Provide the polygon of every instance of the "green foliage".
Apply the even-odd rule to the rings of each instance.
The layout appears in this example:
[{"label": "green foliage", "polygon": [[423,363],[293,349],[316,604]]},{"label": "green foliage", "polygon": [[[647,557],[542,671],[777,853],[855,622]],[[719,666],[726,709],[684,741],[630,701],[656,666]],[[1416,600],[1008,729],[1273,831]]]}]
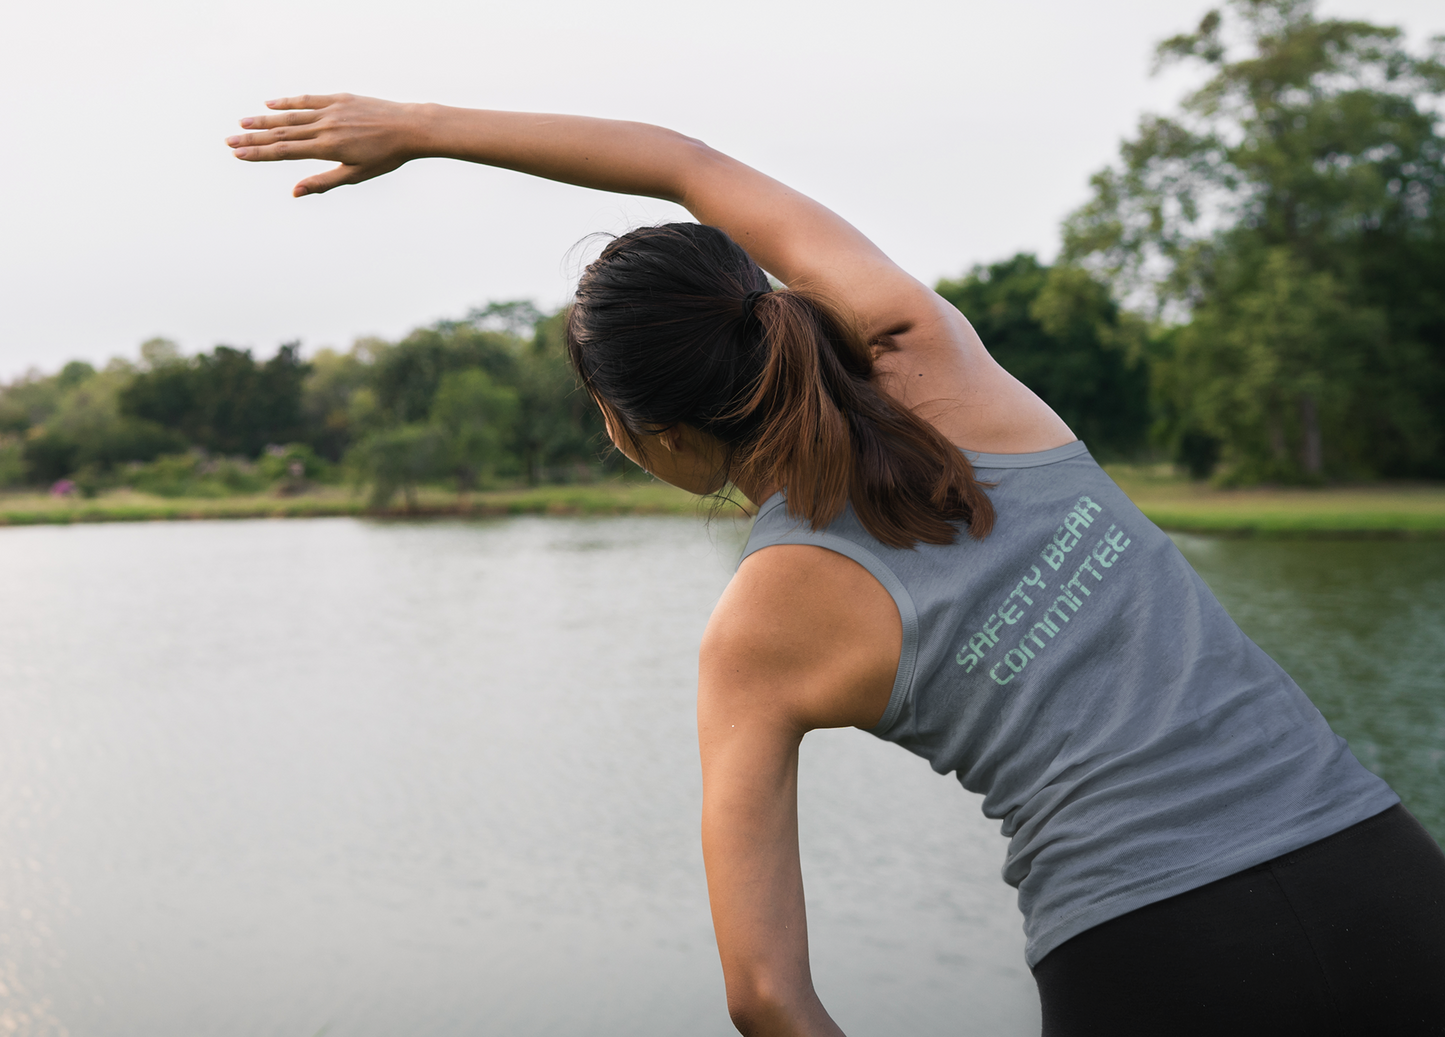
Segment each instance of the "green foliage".
[{"label": "green foliage", "polygon": [[179,346],[174,341],[161,337],[155,337],[142,343],[139,349],[142,364],[146,369],[153,370],[183,362]]},{"label": "green foliage", "polygon": [[[343,354],[329,348],[318,351],[310,362],[310,372],[302,383],[301,415],[307,438],[318,454],[333,462],[339,461],[351,443],[367,430],[376,408],[375,396],[368,386],[371,375],[370,358],[373,349],[386,344],[366,338],[358,342],[351,351]],[[358,400],[358,393],[366,393],[365,401]]]},{"label": "green foliage", "polygon": [[466,321],[446,321],[415,331],[394,345],[373,341],[365,343],[367,379],[351,392],[343,421],[357,443],[349,461],[358,478],[372,485],[374,498],[386,503],[400,490],[414,496],[415,485],[430,479],[452,478],[460,489],[469,489],[495,475],[522,474],[530,485],[561,473],[568,466],[593,465],[602,422],[593,402],[579,387],[565,356],[562,334],[564,313],[543,318],[530,302],[504,302],[473,310]]},{"label": "green foliage", "polygon": [[[1386,328],[1379,310],[1349,307],[1336,279],[1328,272],[1311,272],[1286,248],[1276,247],[1246,270],[1222,269],[1220,285],[1195,312],[1193,321],[1175,335],[1170,363],[1161,365],[1160,390],[1191,428],[1204,432],[1221,442],[1227,481],[1260,482],[1318,481],[1328,474],[1346,477],[1369,473],[1369,460],[1354,429],[1359,409],[1356,387],[1369,381],[1367,367]],[[1332,447],[1326,464],[1325,443]]]},{"label": "green foliage", "polygon": [[240,494],[262,493],[270,481],[251,463],[238,458],[209,458],[202,454],[193,452],[159,457],[149,464],[133,466],[123,473],[122,481],[136,490],[158,496],[174,498],[181,497],[217,498]]},{"label": "green foliage", "polygon": [[431,423],[441,436],[441,464],[455,477],[459,490],[469,490],[491,477],[508,456],[507,447],[518,412],[518,394],[514,389],[496,385],[486,372],[478,368],[444,374],[438,385],[431,409]]},{"label": "green foliage", "polygon": [[285,445],[270,445],[256,463],[256,470],[268,481],[293,480],[305,480],[326,481],[332,477],[333,468],[306,443],[292,443]]},{"label": "green foliage", "polygon": [[561,313],[545,317],[530,302],[510,301],[474,309],[464,321],[441,321],[395,342],[361,338],[347,353],[325,348],[303,363],[297,343],[287,344],[269,361],[257,362],[250,351],[223,346],[187,359],[169,339],[155,338],[142,344],[140,365],[115,360],[101,372],[80,360],[49,376],[34,372],[0,389],[0,485],[48,483],[84,472],[86,488],[133,482],[172,495],[203,484],[202,493],[251,492],[270,484],[284,494],[328,478],[341,461],[384,502],[403,490],[410,499],[422,482],[445,480],[466,491],[497,478],[525,477],[531,484],[593,468],[602,422],[590,398],[580,391],[564,356]]},{"label": "green foliage", "polygon": [[524,339],[530,336],[539,323],[546,318],[531,301],[525,300],[491,301],[484,307],[471,309],[466,322],[480,330],[499,331],[515,339]]},{"label": "green foliage", "polygon": [[1438,99],[1445,90],[1445,69],[1438,58],[1409,54],[1399,30],[1357,21],[1317,18],[1310,0],[1231,0],[1226,13],[1210,12],[1195,31],[1161,43],[1159,61],[1201,61],[1213,74],[1174,117],[1148,116],[1121,150],[1121,163],[1093,177],[1093,199],[1066,221],[1064,258],[1103,275],[1123,299],[1182,326],[1160,338],[1169,345],[1155,361],[1163,435],[1183,454],[1215,440],[1232,480],[1315,480],[1331,475],[1445,476],[1445,175],[1445,141],[1439,133]]},{"label": "green foliage", "polygon": [[249,351],[220,346],[189,361],[168,362],[135,376],[121,395],[121,409],[126,415],[167,428],[208,452],[256,457],[267,444],[297,440],[302,434],[301,412],[302,384],[309,368],[299,358],[299,343],[284,344],[275,357],[259,365]]},{"label": "green foliage", "polygon": [[504,382],[510,381],[514,363],[515,340],[506,334],[480,330],[468,322],[440,322],[432,327],[414,331],[394,345],[380,347],[376,352],[370,384],[375,392],[377,404],[385,422],[403,424],[425,420],[429,413],[440,382],[447,373],[476,368]]},{"label": "green foliage", "polygon": [[421,483],[451,477],[460,491],[472,490],[488,479],[509,456],[508,447],[518,410],[517,391],[498,384],[480,367],[445,373],[438,381],[427,420],[380,428],[361,440],[348,457],[357,481],[372,486],[371,506],[387,507],[398,491],[404,494],[408,507],[414,506],[416,491]]},{"label": "green foliage", "polygon": [[0,490],[23,485],[25,481],[25,466],[23,450],[23,441],[17,434],[0,434]]},{"label": "green foliage", "polygon": [[315,452],[310,445],[303,443],[294,443],[286,445],[270,445],[257,461],[256,468],[263,480],[270,484],[274,492],[282,496],[291,496],[311,490],[318,482],[330,481],[335,473],[335,468]]},{"label": "green foliage", "polygon": [[1139,319],[1121,312],[1103,284],[1078,267],[1044,266],[1032,255],[1021,254],[1000,263],[976,267],[962,280],[940,282],[936,291],[966,314],[995,359],[1054,408],[1082,440],[1104,457],[1131,456],[1144,448],[1149,424],[1148,370],[1144,357],[1144,330]]},{"label": "green foliage", "polygon": [[353,448],[348,457],[358,484],[371,486],[370,504],[377,509],[387,507],[398,492],[402,492],[409,508],[414,507],[418,487],[424,482],[439,478],[444,474],[447,451],[441,430],[429,423],[411,423],[381,429],[371,433]]},{"label": "green foliage", "polygon": [[74,360],[65,364],[57,376],[57,387],[63,392],[90,380],[96,373],[95,367],[86,361]]},{"label": "green foliage", "polygon": [[46,484],[67,476],[84,467],[107,469],[123,462],[149,460],[164,451],[184,449],[184,442],[156,424],[122,414],[118,399],[134,373],[127,363],[113,363],[100,373],[85,362],[72,362],[50,379],[31,379],[19,395],[32,403],[26,415],[33,422],[25,428],[22,452],[26,482]]},{"label": "green foliage", "polygon": [[34,370],[5,387],[0,394],[0,432],[13,433],[23,433],[37,425],[42,425],[47,417],[54,412],[64,391],[61,387],[58,375],[45,376]]},{"label": "green foliage", "polygon": [[515,447],[529,485],[536,485],[548,471],[567,463],[591,460],[597,452],[597,445],[605,440],[605,426],[593,401],[581,387],[566,357],[564,339],[565,311],[536,323],[532,342],[523,344],[516,356],[514,383],[517,390],[519,407],[514,436]]}]

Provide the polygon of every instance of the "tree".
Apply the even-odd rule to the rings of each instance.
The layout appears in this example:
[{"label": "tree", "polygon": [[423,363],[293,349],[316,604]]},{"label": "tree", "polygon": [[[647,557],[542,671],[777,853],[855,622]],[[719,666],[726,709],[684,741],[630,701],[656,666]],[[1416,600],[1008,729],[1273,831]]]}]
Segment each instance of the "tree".
[{"label": "tree", "polygon": [[479,330],[468,321],[442,321],[430,327],[413,331],[397,344],[376,350],[371,383],[380,409],[388,422],[406,423],[427,420],[441,378],[449,372],[478,367],[503,383],[510,381],[516,347],[515,337],[501,332]]},{"label": "tree", "polygon": [[531,300],[491,301],[484,307],[474,308],[469,312],[466,323],[479,330],[486,331],[498,331],[518,339],[530,338],[544,317]]},{"label": "tree", "polygon": [[0,433],[0,489],[23,484],[26,479],[26,469],[22,439],[12,434]]},{"label": "tree", "polygon": [[[323,457],[333,462],[341,459],[352,442],[362,437],[368,430],[368,418],[375,407],[375,394],[368,387],[371,378],[370,353],[378,344],[375,340],[360,340],[346,354],[327,348],[320,349],[311,359],[310,370],[302,384],[301,413],[304,430],[302,437]],[[364,390],[367,396],[364,406],[358,406],[357,394]]]},{"label": "tree", "polygon": [[595,403],[579,383],[565,355],[563,333],[567,314],[563,311],[534,324],[531,342],[521,344],[517,354],[514,381],[518,394],[519,409],[514,442],[528,484],[537,485],[545,468],[572,461],[591,462],[604,435],[604,425]]},{"label": "tree", "polygon": [[167,362],[136,375],[120,396],[122,413],[177,432],[188,442],[215,453],[256,457],[269,444],[300,440],[303,429],[301,406],[302,386],[309,369],[299,356],[299,342],[282,345],[274,357],[259,365],[249,351],[222,345],[187,362]]},{"label": "tree", "polygon": [[23,433],[32,427],[41,424],[58,406],[63,390],[56,375],[46,376],[33,368],[27,374],[0,388],[0,432]]},{"label": "tree", "polygon": [[1043,266],[1033,255],[1021,254],[1003,262],[976,267],[961,280],[939,282],[937,292],[967,315],[992,355],[1003,367],[1043,398],[1091,448],[1107,456],[1129,456],[1144,448],[1149,425],[1148,370],[1142,354],[1143,328],[1137,318],[1121,313],[1105,286],[1080,268]]},{"label": "tree", "polygon": [[1230,0],[1226,13],[1212,10],[1195,30],[1160,43],[1158,62],[1198,61],[1211,71],[1210,81],[1185,99],[1176,117],[1147,116],[1121,151],[1121,163],[1094,176],[1092,199],[1066,221],[1064,260],[1088,265],[1133,305],[1177,326],[1154,363],[1170,438],[1177,444],[1214,438],[1235,478],[1313,479],[1336,475],[1445,475],[1445,234],[1445,147],[1435,106],[1445,86],[1440,58],[1409,54],[1398,29],[1315,16],[1313,0]]},{"label": "tree", "polygon": [[[592,462],[603,423],[567,364],[562,334],[564,313],[544,317],[530,302],[510,301],[473,309],[465,321],[440,321],[395,343],[360,338],[346,354],[323,348],[309,363],[301,360],[298,343],[287,343],[269,360],[259,363],[250,350],[221,345],[204,354],[186,358],[171,340],[156,338],[141,344],[141,362],[113,361],[100,373],[89,363],[75,360],[53,375],[34,371],[0,388],[0,483],[51,481],[90,467],[100,476],[118,464],[186,451],[260,458],[263,475],[280,464],[287,474],[305,443],[307,475],[320,459],[348,461],[359,480],[371,483],[382,502],[403,491],[411,502],[421,481],[452,480],[463,490],[491,478],[524,474],[531,483],[566,465]],[[209,489],[226,490],[201,470],[219,461],[195,457],[169,460],[156,478],[177,493],[205,481]],[[249,465],[231,465],[226,471],[251,472]],[[289,443],[285,453],[267,449]]]},{"label": "tree", "polygon": [[373,508],[385,508],[400,490],[404,495],[408,511],[416,506],[415,494],[419,484],[443,475],[446,453],[441,434],[437,427],[426,423],[414,423],[377,430],[362,439],[347,457],[359,483],[369,483],[372,488],[370,503]]},{"label": "tree", "polygon": [[1352,435],[1352,387],[1367,379],[1368,348],[1385,334],[1379,310],[1349,306],[1335,277],[1328,272],[1312,272],[1287,248],[1270,249],[1259,266],[1237,271],[1222,261],[1216,288],[1195,311],[1194,319],[1175,336],[1169,364],[1162,365],[1158,392],[1195,427],[1226,446],[1230,480],[1242,482],[1319,480],[1323,475],[1325,442],[1332,445],[1331,469],[1340,474],[1369,474],[1369,460],[1359,453],[1359,440]]},{"label": "tree", "polygon": [[518,394],[510,388],[496,385],[482,369],[474,368],[445,375],[440,382],[431,408],[431,422],[440,434],[443,464],[456,479],[458,490],[472,490],[482,480],[490,477],[506,455],[507,445],[518,410]]},{"label": "tree", "polygon": [[139,348],[142,365],[145,369],[152,370],[182,362],[183,358],[178,344],[171,340],[163,337],[154,337],[143,342]]},{"label": "tree", "polygon": [[153,422],[123,413],[118,401],[134,372],[125,362],[113,362],[99,373],[90,364],[78,361],[67,364],[52,380],[57,393],[46,413],[27,429],[22,453],[28,482],[45,484],[74,474],[80,469],[103,471],[128,461],[149,461],[165,451],[184,449],[184,441]]},{"label": "tree", "polygon": [[499,472],[510,464],[519,469],[531,485],[540,481],[548,468],[574,462],[592,462],[603,424],[592,400],[580,388],[566,358],[563,340],[564,312],[543,318],[532,303],[513,301],[473,309],[465,321],[444,321],[414,332],[395,345],[377,348],[371,383],[376,420],[386,426],[429,420],[441,383],[451,373],[480,369],[496,384],[516,390],[516,413],[507,442],[508,456],[496,459]]}]

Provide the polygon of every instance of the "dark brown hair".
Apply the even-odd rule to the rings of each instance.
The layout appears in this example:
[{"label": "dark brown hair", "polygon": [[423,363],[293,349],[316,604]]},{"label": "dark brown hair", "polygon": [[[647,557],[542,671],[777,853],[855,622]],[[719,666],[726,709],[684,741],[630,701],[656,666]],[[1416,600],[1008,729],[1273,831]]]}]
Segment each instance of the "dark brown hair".
[{"label": "dark brown hair", "polygon": [[583,274],[565,330],[570,358],[584,384],[614,425],[644,453],[643,438],[683,423],[715,437],[727,446],[727,476],[748,485],[786,489],[788,511],[821,530],[850,502],[862,525],[879,541],[897,547],[954,542],[960,523],[979,539],[991,529],[995,514],[965,455],[930,425],[876,387],[870,343],[838,308],[803,290],[768,291],[766,274],[719,228],[680,223],[638,229],[611,241]]}]

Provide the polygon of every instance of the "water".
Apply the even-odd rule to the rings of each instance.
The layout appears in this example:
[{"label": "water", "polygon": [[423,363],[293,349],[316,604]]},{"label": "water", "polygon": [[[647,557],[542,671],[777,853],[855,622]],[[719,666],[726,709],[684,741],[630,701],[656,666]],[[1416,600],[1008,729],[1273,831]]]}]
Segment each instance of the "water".
[{"label": "water", "polygon": [[1362,762],[1389,781],[1418,819],[1445,846],[1445,543],[1401,541],[1244,541],[1175,536],[1176,543],[1247,633],[1293,676]]},{"label": "water", "polygon": [[[700,797],[693,706],[697,641],[740,547],[737,530],[681,518],[388,525],[341,520],[95,526],[0,530],[0,1034],[171,1037],[213,1035],[731,1034],[710,923],[697,831]],[[1012,892],[997,879],[1004,843],[970,797],[915,758],[857,731],[810,735],[802,769],[803,838],[818,988],[853,1034],[1028,1034],[1039,1025]]]},{"label": "water", "polygon": [[[669,517],[411,525],[338,520],[93,526],[0,532],[0,1034],[177,1037],[237,1035],[729,1034],[696,834],[700,796],[692,701],[697,640],[740,546],[739,530]],[[997,879],[1005,844],[972,797],[907,754],[856,731],[811,734],[804,744],[800,795],[815,977],[824,1001],[850,1034],[1037,1034],[1038,1012],[1011,891]],[[1292,671],[1365,760],[1395,783],[1414,812],[1443,834],[1445,545],[1258,543],[1180,538],[1181,546],[1253,636]]]}]

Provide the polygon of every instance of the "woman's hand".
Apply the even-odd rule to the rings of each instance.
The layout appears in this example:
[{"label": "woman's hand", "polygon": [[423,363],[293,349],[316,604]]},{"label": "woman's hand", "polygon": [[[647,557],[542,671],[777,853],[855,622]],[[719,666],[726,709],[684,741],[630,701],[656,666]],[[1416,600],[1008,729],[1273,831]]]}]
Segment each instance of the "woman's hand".
[{"label": "woman's hand", "polygon": [[267,102],[273,113],[241,119],[240,124],[247,132],[226,138],[236,157],[247,162],[310,159],[339,162],[336,168],[298,181],[292,195],[321,194],[339,185],[359,183],[395,170],[409,160],[422,156],[420,124],[423,120],[422,107],[345,94],[294,96]]}]

